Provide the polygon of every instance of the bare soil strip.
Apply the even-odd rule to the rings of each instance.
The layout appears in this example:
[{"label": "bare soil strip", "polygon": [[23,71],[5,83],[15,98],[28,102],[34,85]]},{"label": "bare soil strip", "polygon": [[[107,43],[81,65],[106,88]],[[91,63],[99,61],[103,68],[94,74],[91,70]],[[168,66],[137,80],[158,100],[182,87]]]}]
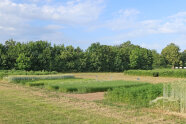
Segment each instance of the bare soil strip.
[{"label": "bare soil strip", "polygon": [[104,92],[95,92],[97,93],[93,93],[79,94],[66,94],[65,96],[69,97],[73,97],[73,98],[85,100],[90,101],[103,100],[104,98]]}]

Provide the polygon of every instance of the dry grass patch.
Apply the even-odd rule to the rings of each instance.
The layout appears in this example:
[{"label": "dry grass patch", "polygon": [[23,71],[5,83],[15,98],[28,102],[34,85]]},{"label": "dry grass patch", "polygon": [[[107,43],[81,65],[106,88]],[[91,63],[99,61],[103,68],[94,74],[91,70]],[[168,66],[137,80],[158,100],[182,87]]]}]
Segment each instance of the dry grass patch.
[{"label": "dry grass patch", "polygon": [[153,83],[162,83],[166,82],[164,83],[171,82],[181,80],[183,80],[183,78],[179,78],[165,77],[159,77],[143,76],[136,76],[126,75],[122,73],[70,73],[73,74],[75,77],[82,78],[94,79],[99,80],[119,80],[134,81],[139,81]]},{"label": "dry grass patch", "polygon": [[102,100],[104,99],[104,92],[95,92],[97,93],[93,93],[79,94],[66,94],[65,96],[71,97],[75,98],[89,101]]}]

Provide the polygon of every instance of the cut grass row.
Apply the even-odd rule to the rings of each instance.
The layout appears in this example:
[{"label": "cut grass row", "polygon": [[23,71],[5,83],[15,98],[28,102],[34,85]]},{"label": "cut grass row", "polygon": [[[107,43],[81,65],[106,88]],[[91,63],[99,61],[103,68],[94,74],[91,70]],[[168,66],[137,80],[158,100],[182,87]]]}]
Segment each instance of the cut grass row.
[{"label": "cut grass row", "polygon": [[[32,91],[31,89],[21,90],[22,89],[20,86],[16,88],[12,87],[9,83],[8,85],[11,87],[5,87],[0,85],[0,124],[76,124],[91,123],[106,124],[121,123],[121,121],[115,118],[109,117],[104,116],[106,115],[99,115],[90,111],[91,110],[86,110],[82,108],[79,108],[75,106],[70,106],[68,102],[64,101],[67,99],[61,98],[62,102],[51,101],[52,98],[45,97],[41,96],[33,95],[32,92],[36,92],[37,93],[36,91]],[[56,99],[58,98],[57,96]]]},{"label": "cut grass row", "polygon": [[157,69],[153,70],[132,70],[124,71],[124,74],[132,75],[143,76],[151,76],[155,75],[153,76],[168,77],[175,77],[182,78],[186,78],[186,69]]}]

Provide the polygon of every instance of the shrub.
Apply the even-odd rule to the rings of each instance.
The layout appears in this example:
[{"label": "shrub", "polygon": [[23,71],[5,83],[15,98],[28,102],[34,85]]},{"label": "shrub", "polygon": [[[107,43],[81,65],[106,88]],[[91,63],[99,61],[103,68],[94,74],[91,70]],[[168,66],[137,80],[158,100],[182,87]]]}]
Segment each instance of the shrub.
[{"label": "shrub", "polygon": [[153,72],[153,77],[159,77],[159,72]]},{"label": "shrub", "polygon": [[44,83],[29,83],[29,86],[44,86]]},{"label": "shrub", "polygon": [[47,87],[46,88],[50,90],[58,90],[59,88],[59,86],[55,85],[47,85]]}]

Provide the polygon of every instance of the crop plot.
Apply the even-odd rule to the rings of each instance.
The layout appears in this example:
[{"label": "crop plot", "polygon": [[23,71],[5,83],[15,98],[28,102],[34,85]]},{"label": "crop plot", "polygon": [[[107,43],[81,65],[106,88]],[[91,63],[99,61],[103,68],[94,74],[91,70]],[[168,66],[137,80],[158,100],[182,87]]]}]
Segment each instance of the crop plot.
[{"label": "crop plot", "polygon": [[83,93],[84,93],[103,92],[108,90],[111,89],[122,87],[129,87],[146,85],[149,84],[144,82],[130,81],[99,81],[91,79],[84,79],[74,78],[74,76],[67,75],[61,76],[49,76],[31,77],[12,77],[8,78],[10,82],[19,83],[31,86],[37,86],[46,88],[50,90],[53,90],[63,92]]},{"label": "crop plot", "polygon": [[[157,122],[180,122],[185,119],[175,118],[178,120],[170,120],[166,118],[174,116],[170,115],[163,115],[159,112],[153,112],[154,110],[161,111],[163,107],[167,105],[167,102],[162,100],[159,107],[159,100],[157,103],[157,109],[150,103],[158,98],[165,97],[168,99],[178,99],[176,96],[183,92],[181,89],[179,94],[177,91],[180,87],[184,87],[184,85],[176,84],[170,84],[164,85],[161,83],[150,83],[140,80],[135,80],[131,81],[125,80],[110,80],[111,75],[112,79],[116,79],[115,75],[118,75],[115,73],[112,75],[112,73],[100,74],[96,73],[93,75],[88,74],[86,75],[83,73],[84,76],[90,75],[91,76],[98,75],[104,79],[103,75],[109,78],[108,80],[100,80],[92,78],[87,79],[73,74],[58,75],[39,75],[11,76],[4,78],[5,80],[3,84],[0,84],[1,88],[1,94],[0,99],[5,102],[0,103],[1,105],[0,111],[6,112],[12,105],[12,108],[16,108],[14,113],[17,112],[19,116],[26,113],[20,121],[16,115],[15,117],[17,122],[24,120],[24,122],[33,120],[29,113],[30,111],[35,114],[40,116],[33,121],[40,122],[39,117],[50,122],[59,120],[66,121],[71,121],[66,120],[65,111],[63,114],[63,110],[69,106],[70,110],[66,110],[78,115],[80,117],[74,118],[80,122],[85,120],[79,120],[81,115],[85,116],[89,114],[80,114],[72,111],[76,110],[70,106],[77,107],[77,110],[83,111],[85,109],[86,112],[96,112],[96,118],[99,118],[98,114],[102,113],[105,117],[105,114],[106,109],[109,109],[109,118],[114,116],[114,123],[117,123],[119,116],[119,122],[124,122],[129,119],[129,122]],[[49,103],[45,103],[41,102],[34,99],[36,95],[44,99],[48,99]],[[7,115],[1,116],[0,114],[0,123],[5,118],[11,122],[15,120],[15,119],[10,119]],[[178,102],[180,108],[181,103],[185,103],[178,100],[174,104],[175,106]],[[21,96],[26,98],[26,102],[20,101]],[[19,105],[24,106],[29,106],[26,110],[21,108]],[[11,97],[7,98],[9,90],[12,92]],[[170,107],[174,107],[171,100],[169,108]],[[28,103],[32,97],[34,102]],[[12,101],[15,99],[12,96],[17,97],[16,101]],[[46,110],[46,115],[41,114],[40,110],[43,114]],[[101,117],[100,121],[104,120],[104,117]],[[52,107],[56,108],[54,112]],[[28,98],[24,95],[28,94]],[[50,120],[46,118],[50,116]],[[60,118],[60,116],[64,116],[64,118]],[[112,123],[112,119],[108,121]],[[35,106],[36,102],[39,105]],[[21,88],[25,94],[20,90]],[[55,106],[54,104],[58,105],[60,106]],[[52,105],[47,108],[48,105]],[[118,113],[119,110],[122,113]],[[69,115],[68,111],[66,114]],[[143,77],[138,77],[141,79]],[[11,103],[16,103],[15,105]],[[75,120],[71,118],[72,121]],[[6,82],[10,81],[11,83]],[[156,118],[156,121],[153,120]],[[8,102],[10,101],[10,105]],[[99,106],[95,108],[95,106]],[[11,113],[7,113],[11,115]]]}]

